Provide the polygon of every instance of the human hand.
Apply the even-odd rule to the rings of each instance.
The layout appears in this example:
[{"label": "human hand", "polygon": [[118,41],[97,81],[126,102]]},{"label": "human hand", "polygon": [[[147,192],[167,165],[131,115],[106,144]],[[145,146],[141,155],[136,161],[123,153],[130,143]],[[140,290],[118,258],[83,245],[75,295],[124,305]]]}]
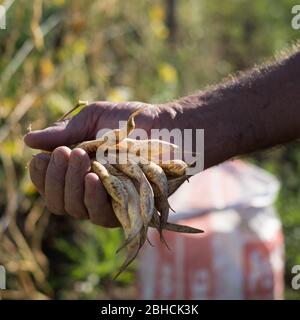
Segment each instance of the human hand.
[{"label": "human hand", "polygon": [[[119,225],[113,211],[107,194],[98,176],[90,171],[90,158],[84,150],[77,148],[71,150],[68,146],[79,143],[83,141],[95,139],[98,130],[106,128],[114,129],[119,127],[118,121],[125,121],[132,112],[148,104],[135,102],[121,103],[97,102],[86,107],[79,113],[70,119],[59,122],[43,130],[29,132],[24,139],[25,143],[31,148],[52,151],[52,153],[41,152],[34,156],[29,165],[30,175],[33,183],[44,198],[49,211],[57,215],[67,214],[73,217],[83,219],[90,219],[93,223],[108,227],[114,227]],[[136,128],[142,128],[148,132],[151,128],[160,126],[160,118],[163,112],[161,106],[148,105],[149,107],[136,117]]]}]

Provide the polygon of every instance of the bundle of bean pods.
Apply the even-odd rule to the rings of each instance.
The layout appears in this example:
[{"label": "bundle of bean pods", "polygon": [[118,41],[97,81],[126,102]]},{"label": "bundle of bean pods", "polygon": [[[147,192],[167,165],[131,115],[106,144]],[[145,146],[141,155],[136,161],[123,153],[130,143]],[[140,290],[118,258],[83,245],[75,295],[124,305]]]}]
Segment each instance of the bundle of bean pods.
[{"label": "bundle of bean pods", "polygon": [[168,197],[176,191],[190,176],[186,174],[186,170],[189,166],[185,161],[176,159],[174,160],[162,161],[160,156],[166,152],[173,152],[179,149],[177,145],[159,139],[139,140],[127,138],[135,128],[135,117],[146,108],[140,108],[130,115],[125,126],[119,129],[115,129],[107,132],[97,139],[83,142],[73,147],[81,148],[89,154],[91,159],[91,171],[97,174],[109,195],[114,212],[124,232],[125,241],[119,248],[117,252],[124,248],[127,248],[127,256],[116,277],[132,262],[147,239],[147,232],[149,227],[156,228],[159,232],[161,241],[167,245],[163,235],[163,230],[185,233],[202,233],[202,230],[187,226],[168,222],[170,208]]}]

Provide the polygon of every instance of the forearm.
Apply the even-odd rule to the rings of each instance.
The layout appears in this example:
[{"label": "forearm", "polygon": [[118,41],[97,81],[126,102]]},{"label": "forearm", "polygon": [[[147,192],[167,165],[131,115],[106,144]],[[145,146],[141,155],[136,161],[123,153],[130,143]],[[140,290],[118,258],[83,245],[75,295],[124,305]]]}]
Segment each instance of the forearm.
[{"label": "forearm", "polygon": [[235,156],[285,143],[300,137],[300,51],[287,58],[270,65],[255,69],[229,82],[220,85],[211,89],[179,100],[166,109],[165,119],[169,117],[169,121],[165,121],[169,126],[181,128],[204,129],[204,164],[205,168],[215,165]]}]

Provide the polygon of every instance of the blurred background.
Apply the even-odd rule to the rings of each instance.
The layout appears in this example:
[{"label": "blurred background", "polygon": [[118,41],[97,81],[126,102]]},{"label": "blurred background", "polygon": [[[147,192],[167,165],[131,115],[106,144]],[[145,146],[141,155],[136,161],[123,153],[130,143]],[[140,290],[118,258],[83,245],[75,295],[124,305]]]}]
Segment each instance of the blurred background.
[{"label": "blurred background", "polygon": [[[29,178],[27,167],[33,152],[24,146],[22,138],[29,128],[38,129],[47,126],[72,107],[77,100],[109,100],[113,101],[138,100],[149,102],[162,102],[182,96],[219,81],[225,76],[261,63],[299,38],[300,30],[293,30],[291,26],[291,8],[298,1],[286,0],[230,0],[222,1],[200,0],[130,0],[43,0],[9,0],[0,2],[6,9],[6,29],[0,31],[0,264],[7,268],[7,290],[0,292],[0,297],[7,299],[42,299],[46,298],[65,299],[77,298],[96,299],[137,298],[136,279],[137,262],[133,264],[117,281],[110,280],[122,262],[123,256],[114,254],[122,239],[119,229],[109,230],[69,218],[52,216],[45,208]],[[247,160],[266,169],[280,180],[281,188],[276,205],[283,224],[286,254],[285,269],[285,298],[300,299],[300,291],[291,289],[292,266],[300,263],[300,147],[295,143],[283,147],[251,155]]]}]

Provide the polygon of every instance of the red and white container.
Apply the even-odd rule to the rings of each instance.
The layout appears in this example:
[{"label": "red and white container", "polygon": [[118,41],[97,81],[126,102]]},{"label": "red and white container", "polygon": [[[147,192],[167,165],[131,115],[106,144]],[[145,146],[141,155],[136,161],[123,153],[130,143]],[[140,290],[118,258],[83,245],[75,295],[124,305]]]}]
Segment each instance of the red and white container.
[{"label": "red and white container", "polygon": [[277,195],[279,183],[273,176],[258,167],[239,161],[231,161],[205,171],[191,178],[189,183],[185,183],[169,200],[172,207],[176,210],[176,214],[170,213],[171,220],[205,230],[205,233],[196,235],[165,232],[165,237],[170,247],[171,251],[161,244],[156,230],[152,229],[149,235],[150,240],[155,247],[146,244],[140,256],[139,277],[139,297],[143,299],[282,299],[284,288],[284,246],[283,235],[280,221],[272,205]]}]

